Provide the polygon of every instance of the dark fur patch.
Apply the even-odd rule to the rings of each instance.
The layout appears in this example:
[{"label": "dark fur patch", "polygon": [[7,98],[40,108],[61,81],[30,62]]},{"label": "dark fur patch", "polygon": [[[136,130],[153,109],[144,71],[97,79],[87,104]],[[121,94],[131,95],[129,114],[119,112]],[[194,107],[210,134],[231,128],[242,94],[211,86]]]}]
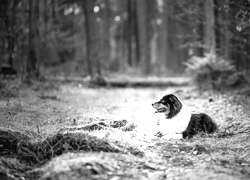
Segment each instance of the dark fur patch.
[{"label": "dark fur patch", "polygon": [[172,94],[170,94],[165,96],[161,99],[160,103],[165,104],[163,105],[168,105],[170,107],[170,111],[167,117],[167,118],[171,118],[178,114],[181,110],[182,108],[182,104],[176,96]]},{"label": "dark fur patch", "polygon": [[192,114],[190,121],[187,128],[183,133],[183,138],[191,138],[195,135],[201,132],[208,133],[213,133],[217,131],[218,129],[217,125],[216,124],[211,117],[204,113],[199,113],[201,114]]}]

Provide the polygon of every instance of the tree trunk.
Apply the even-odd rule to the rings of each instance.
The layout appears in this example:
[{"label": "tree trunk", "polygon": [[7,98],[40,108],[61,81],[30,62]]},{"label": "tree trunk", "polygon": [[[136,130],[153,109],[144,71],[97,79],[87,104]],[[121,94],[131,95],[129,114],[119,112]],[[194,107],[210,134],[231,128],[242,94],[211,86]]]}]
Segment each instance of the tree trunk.
[{"label": "tree trunk", "polygon": [[206,53],[210,53],[215,54],[216,52],[216,48],[215,31],[215,22],[214,5],[214,0],[205,0],[205,34],[205,51]]},{"label": "tree trunk", "polygon": [[11,14],[9,18],[8,37],[8,53],[9,55],[8,60],[8,64],[9,64],[11,68],[13,68],[13,64],[15,53],[15,46],[16,38],[15,33],[16,35],[15,31],[16,19],[16,11],[17,3],[19,2],[15,1],[12,1],[11,6]]},{"label": "tree trunk", "polygon": [[105,6],[103,18],[102,22],[103,30],[101,39],[102,37],[103,39],[102,43],[103,51],[103,56],[102,61],[106,63],[104,64],[102,64],[102,66],[106,71],[108,68],[108,63],[109,63],[111,58],[110,55],[110,23],[110,19],[109,21],[110,14],[109,9],[110,5],[109,0],[105,0],[104,2]]},{"label": "tree trunk", "polygon": [[137,27],[139,42],[139,62],[143,70],[144,74],[148,75],[150,72],[150,63],[148,43],[148,37],[147,30],[148,32],[147,19],[147,2],[144,1],[146,0],[138,0],[136,1],[137,11],[137,16],[138,20],[137,23]]},{"label": "tree trunk", "polygon": [[163,6],[159,11],[160,18],[161,20],[160,24],[157,24],[158,27],[159,25],[159,31],[158,29],[159,34],[157,38],[158,44],[157,48],[159,53],[158,56],[158,75],[165,74],[167,65],[166,64],[166,60],[168,56],[169,52],[168,39],[168,30],[167,32],[168,27],[168,23],[167,8],[167,2],[165,1],[163,1]]},{"label": "tree trunk", "polygon": [[39,1],[37,0],[29,0],[29,26],[28,45],[28,56],[27,63],[26,67],[27,79],[33,78],[37,78],[39,77],[38,64],[38,59],[36,45],[37,45],[36,41],[36,37],[40,36],[39,35],[38,32],[39,10]]},{"label": "tree trunk", "polygon": [[127,57],[128,59],[127,61],[129,66],[134,67],[132,66],[136,66],[135,53],[136,55],[135,48],[135,41],[136,19],[136,11],[135,0],[128,0],[127,9],[128,16],[126,28],[127,36],[127,43],[128,53]]},{"label": "tree trunk", "polygon": [[90,22],[89,17],[90,19],[89,15],[90,11],[87,9],[89,9],[88,5],[88,1],[86,0],[84,0],[82,3],[83,11],[84,9],[85,22],[85,26],[86,42],[86,50],[87,56],[86,54],[87,60],[86,58],[88,68],[88,72],[91,77],[93,77],[93,73],[92,66],[91,57],[90,52],[91,54],[90,47],[89,45],[91,44],[90,39],[90,30],[89,26]]},{"label": "tree trunk", "polygon": [[95,5],[95,0],[86,0],[82,1],[82,8],[84,12],[85,17],[86,45],[86,50],[87,56],[86,54],[88,67],[88,72],[92,79],[95,75],[99,75],[101,74],[100,57],[98,56],[99,52],[100,45],[99,43],[100,33],[98,25],[100,22],[96,22],[98,21],[97,17],[97,13],[94,12],[93,9]]},{"label": "tree trunk", "polygon": [[167,8],[168,14],[172,16],[166,16],[168,23],[167,31],[168,33],[168,42],[169,52],[172,52],[167,54],[166,61],[167,70],[171,75],[176,69],[176,63],[178,60],[178,51],[177,47],[178,43],[176,38],[177,36],[178,31],[177,27],[177,23],[175,17],[175,8],[172,2],[168,1]]},{"label": "tree trunk", "polygon": [[229,60],[231,58],[230,55],[231,37],[230,39],[230,17],[229,13],[225,12],[223,13],[223,17],[222,21],[224,22],[223,25],[224,27],[222,28],[224,33],[222,34],[224,38],[223,38],[224,40],[222,46],[221,44],[221,48],[223,45],[224,50],[223,53],[223,57],[227,60]]}]

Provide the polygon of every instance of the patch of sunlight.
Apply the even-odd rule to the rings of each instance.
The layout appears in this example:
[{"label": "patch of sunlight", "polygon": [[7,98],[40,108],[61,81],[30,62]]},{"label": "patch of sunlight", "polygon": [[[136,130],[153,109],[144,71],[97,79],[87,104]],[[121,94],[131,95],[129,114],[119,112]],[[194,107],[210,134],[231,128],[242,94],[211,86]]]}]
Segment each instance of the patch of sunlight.
[{"label": "patch of sunlight", "polygon": [[241,32],[242,30],[242,26],[241,25],[237,25],[236,27],[237,31]]},{"label": "patch of sunlight", "polygon": [[99,6],[95,6],[93,9],[94,12],[97,13],[100,11],[100,7]]},{"label": "patch of sunlight", "polygon": [[117,16],[113,19],[117,22],[121,20],[121,17],[119,16]]},{"label": "patch of sunlight", "polygon": [[157,5],[160,12],[163,12],[164,8],[164,1],[162,0],[157,0]]}]

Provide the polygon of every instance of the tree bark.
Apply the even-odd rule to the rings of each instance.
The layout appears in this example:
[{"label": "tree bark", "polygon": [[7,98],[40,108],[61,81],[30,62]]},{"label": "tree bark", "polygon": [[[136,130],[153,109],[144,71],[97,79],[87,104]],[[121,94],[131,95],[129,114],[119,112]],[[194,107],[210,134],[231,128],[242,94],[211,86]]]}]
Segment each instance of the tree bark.
[{"label": "tree bark", "polygon": [[166,71],[167,65],[166,60],[168,56],[169,52],[168,39],[168,30],[167,32],[168,27],[168,23],[167,8],[167,2],[165,1],[163,1],[163,6],[159,13],[160,13],[161,22],[162,23],[158,25],[159,27],[159,31],[158,29],[159,34],[157,38],[158,42],[158,49],[157,47],[159,54],[158,53],[159,58],[158,62],[158,68],[159,72],[158,73],[159,75],[164,74],[165,74],[164,72]]},{"label": "tree bark", "polygon": [[214,5],[214,0],[205,0],[205,51],[206,53],[210,53],[215,54],[216,52],[216,48],[215,31],[215,22]]},{"label": "tree bark", "polygon": [[97,24],[101,22],[97,22],[97,13],[94,12],[93,9],[95,5],[95,0],[85,0],[83,1],[82,2],[82,8],[84,12],[85,17],[86,45],[86,50],[87,56],[86,54],[87,59],[88,73],[91,77],[92,78],[96,75],[98,75],[98,77],[101,73],[100,56],[97,55],[101,52],[99,52],[100,45],[99,40],[101,40],[97,38],[100,38],[100,30]]},{"label": "tree bark", "polygon": [[8,52],[9,56],[8,59],[8,63],[11,67],[12,68],[13,68],[13,64],[15,53],[15,45],[16,37],[15,33],[16,17],[16,9],[18,1],[13,0],[11,3],[11,14],[9,19],[10,19],[8,34]]},{"label": "tree bark", "polygon": [[39,77],[38,64],[38,59],[36,47],[37,44],[35,39],[38,35],[38,30],[39,12],[39,1],[37,0],[29,0],[29,26],[28,45],[28,57],[26,67],[27,79],[33,78],[37,78]]},{"label": "tree bark", "polygon": [[103,56],[102,61],[107,63],[103,64],[102,63],[102,67],[106,69],[107,71],[108,67],[109,66],[107,66],[110,61],[111,57],[110,56],[110,24],[110,19],[109,21],[110,15],[109,9],[110,5],[109,0],[106,0],[104,1],[105,7],[103,15],[103,19],[102,24],[103,28],[102,37],[100,38],[103,38],[102,44],[103,50]]},{"label": "tree bark", "polygon": [[92,67],[90,46],[91,42],[90,38],[89,34],[90,36],[90,30],[89,26],[90,22],[89,15],[90,17],[89,13],[90,13],[89,9],[88,2],[89,1],[85,0],[82,2],[83,12],[84,10],[85,22],[85,26],[86,42],[86,54],[87,52],[86,57],[87,57],[86,62],[87,60],[88,73],[92,78],[93,76],[93,72]]},{"label": "tree bark", "polygon": [[148,32],[147,34],[148,29],[147,22],[147,2],[144,1],[146,0],[138,0],[136,1],[137,11],[137,16],[138,20],[137,23],[137,27],[139,42],[139,62],[143,70],[144,74],[148,75],[150,72],[150,63],[148,43]]},{"label": "tree bark", "polygon": [[136,54],[132,51],[134,51],[133,45],[135,42],[134,43],[135,31],[135,17],[136,19],[135,10],[135,1],[133,0],[128,0],[127,9],[128,16],[126,30],[127,28],[127,40],[128,56],[127,55],[128,60],[127,61],[129,66],[133,67],[136,63],[135,62],[135,58],[134,54]]}]

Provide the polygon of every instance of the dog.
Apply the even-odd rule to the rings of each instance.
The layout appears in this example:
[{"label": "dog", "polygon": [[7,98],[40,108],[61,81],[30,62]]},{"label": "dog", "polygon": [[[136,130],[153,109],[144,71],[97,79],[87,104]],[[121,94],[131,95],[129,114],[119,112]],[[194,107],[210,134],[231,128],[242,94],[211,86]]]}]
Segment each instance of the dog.
[{"label": "dog", "polygon": [[216,132],[218,129],[218,127],[214,120],[206,114],[205,113],[193,114],[189,108],[176,96],[174,94],[170,94],[165,96],[161,99],[161,100],[152,104],[153,108],[155,108],[157,113],[162,115],[158,121],[158,134],[162,135],[163,136],[167,134],[178,134],[182,135],[182,138],[191,138],[195,135],[199,133],[208,133],[208,134]]}]

